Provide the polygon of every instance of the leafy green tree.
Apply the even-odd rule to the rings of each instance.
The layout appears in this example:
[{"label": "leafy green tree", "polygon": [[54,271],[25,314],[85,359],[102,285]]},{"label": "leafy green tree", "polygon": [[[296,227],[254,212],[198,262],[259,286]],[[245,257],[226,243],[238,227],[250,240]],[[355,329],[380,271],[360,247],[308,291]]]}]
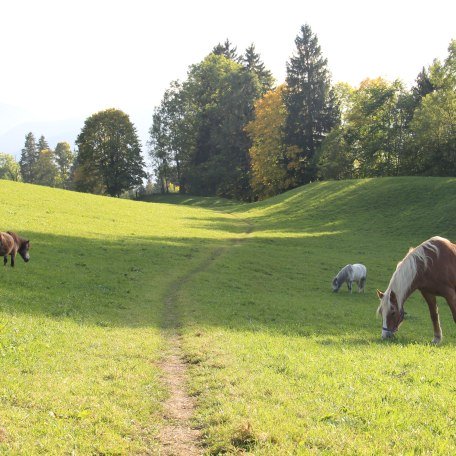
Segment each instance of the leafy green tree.
[{"label": "leafy green tree", "polygon": [[204,195],[217,195],[242,199],[250,199],[249,167],[249,155],[250,141],[244,129],[245,125],[252,119],[254,101],[259,97],[260,89],[258,79],[255,74],[245,71],[243,66],[221,55],[211,54],[199,64],[191,67],[188,79],[184,85],[189,106],[187,119],[192,128],[193,145],[183,173],[186,189],[192,193]]},{"label": "leafy green tree", "polygon": [[15,159],[13,155],[2,153],[0,153],[0,179],[10,180],[15,181],[21,181],[20,165]]},{"label": "leafy green tree", "polygon": [[149,144],[149,154],[151,158],[154,171],[160,184],[162,192],[167,192],[171,182],[178,185],[181,193],[185,193],[185,181],[182,174],[182,170],[192,150],[194,139],[190,111],[187,107],[188,93],[179,82],[174,81],[166,91],[159,106],[154,111],[152,128],[148,131],[150,135]]},{"label": "leafy green tree", "polygon": [[159,184],[161,193],[168,193],[171,175],[172,174],[171,167],[172,167],[171,163],[172,159],[171,154],[169,136],[166,124],[165,112],[163,111],[164,105],[155,109],[153,116],[153,123],[149,133],[151,138],[149,142],[152,165]]},{"label": "leafy green tree", "polygon": [[24,148],[22,149],[21,156],[19,163],[23,180],[27,183],[33,183],[35,180],[33,168],[35,164],[39,157],[39,153],[37,144],[34,136],[32,132],[29,132],[26,136]]},{"label": "leafy green tree", "polygon": [[319,156],[319,177],[338,179],[352,177],[361,177],[395,175],[406,173],[407,169],[404,151],[409,140],[409,132],[408,128],[413,112],[414,99],[412,95],[404,90],[403,86],[399,81],[389,82],[381,78],[372,80],[368,79],[362,82],[357,90],[347,86],[337,85],[336,90],[341,113],[341,120],[340,125],[333,129],[324,141]]},{"label": "leafy green tree", "polygon": [[144,169],[144,162],[141,155],[140,145],[135,128],[126,114],[119,110],[109,109],[97,113],[86,119],[84,126],[76,141],[78,152],[74,174],[76,190],[100,193],[106,193],[112,196],[120,196],[122,192],[141,184],[146,175]]},{"label": "leafy green tree", "polygon": [[456,40],[452,40],[448,49],[448,56],[443,64],[437,60],[432,65],[429,72],[430,83],[434,89],[425,95],[416,111],[410,126],[413,140],[411,145],[412,155],[412,161],[415,165],[414,171],[418,174],[456,176]]},{"label": "leafy green tree", "polygon": [[306,184],[317,177],[316,154],[324,138],[334,126],[338,123],[339,115],[334,93],[331,88],[330,77],[327,67],[327,61],[322,55],[318,40],[308,25],[303,25],[295,40],[296,51],[287,64],[287,75],[286,79],[287,89],[284,95],[285,105],[287,109],[287,116],[284,129],[285,133],[285,142],[288,147],[288,166],[289,172],[296,185]]},{"label": "leafy green tree", "polygon": [[274,84],[274,79],[271,72],[267,70],[264,64],[261,60],[260,55],[256,52],[254,44],[251,44],[246,50],[244,55],[242,59],[242,62],[247,71],[253,72],[257,77],[259,81],[261,89],[260,90],[260,94],[263,95],[270,90],[271,90]]},{"label": "leafy green tree", "polygon": [[325,180],[328,179],[346,179],[356,177],[357,169],[359,164],[353,149],[346,143],[344,127],[340,126],[333,129],[326,137],[323,142],[318,155],[318,177]]},{"label": "leafy green tree", "polygon": [[58,178],[58,169],[54,161],[54,152],[50,149],[42,149],[39,154],[38,160],[34,163],[34,173],[35,183],[39,185],[54,187],[56,186]]},{"label": "leafy green tree", "polygon": [[415,163],[417,165],[416,172],[420,174],[444,176],[456,176],[456,99],[455,90],[438,90],[433,93],[428,95],[424,98],[420,107],[415,114],[411,127],[414,134],[414,140],[413,144],[416,152]]},{"label": "leafy green tree", "polygon": [[69,188],[70,173],[72,165],[73,165],[74,157],[70,144],[66,142],[59,142],[56,147],[54,153],[54,159],[57,166],[58,172],[58,185],[63,188]]}]

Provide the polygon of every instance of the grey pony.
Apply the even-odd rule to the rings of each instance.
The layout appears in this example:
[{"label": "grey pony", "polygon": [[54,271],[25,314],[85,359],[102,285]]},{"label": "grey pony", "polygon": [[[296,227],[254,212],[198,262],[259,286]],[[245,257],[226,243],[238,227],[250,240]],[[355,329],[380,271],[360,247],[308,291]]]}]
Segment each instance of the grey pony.
[{"label": "grey pony", "polygon": [[344,266],[334,278],[332,284],[333,292],[338,292],[341,287],[343,283],[347,283],[348,290],[352,293],[352,286],[353,282],[356,282],[358,287],[358,292],[364,292],[364,289],[367,277],[367,269],[364,265],[360,264],[348,264]]}]

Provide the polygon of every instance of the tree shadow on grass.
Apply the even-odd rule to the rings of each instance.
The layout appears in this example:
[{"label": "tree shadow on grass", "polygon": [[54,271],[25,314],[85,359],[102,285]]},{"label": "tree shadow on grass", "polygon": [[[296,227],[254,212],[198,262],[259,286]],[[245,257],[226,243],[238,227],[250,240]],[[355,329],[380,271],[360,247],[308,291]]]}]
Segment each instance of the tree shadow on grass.
[{"label": "tree shadow on grass", "polygon": [[[330,293],[330,280],[345,258],[345,252],[328,250],[328,239],[333,238],[342,243],[343,235],[309,237],[305,239],[282,237],[265,246],[264,239],[254,239],[238,244],[226,239],[220,240],[202,237],[177,238],[172,236],[148,237],[129,236],[105,239],[50,235],[38,233],[26,233],[32,241],[31,261],[25,265],[19,258],[14,269],[8,266],[2,270],[0,309],[5,320],[11,314],[28,314],[54,319],[70,319],[81,325],[96,325],[102,327],[163,327],[163,317],[166,312],[166,299],[172,287],[184,280],[177,296],[184,324],[219,327],[234,331],[275,333],[292,337],[315,337],[324,343],[334,337],[341,337],[341,344],[363,345],[364,341],[377,343],[381,324],[375,317],[375,310],[378,302],[373,291],[379,279],[385,284],[390,275],[385,273],[387,261],[377,260],[368,286],[369,294]],[[420,303],[417,312],[419,316],[417,334],[431,335],[431,326],[424,304]],[[444,332],[450,333],[452,327],[444,311],[443,321]],[[398,336],[400,343],[415,343],[416,339]],[[374,261],[375,253],[366,252],[366,262]],[[447,337],[444,344],[454,344],[454,338]]]},{"label": "tree shadow on grass", "polygon": [[7,266],[1,271],[0,310],[5,314],[25,314],[38,315],[54,318],[70,318],[81,324],[104,326],[126,326],[137,327],[161,324],[165,297],[171,283],[199,264],[209,251],[222,244],[213,239],[162,237],[126,237],[98,239],[27,232],[32,244],[30,263],[25,264],[19,256],[14,268]]}]

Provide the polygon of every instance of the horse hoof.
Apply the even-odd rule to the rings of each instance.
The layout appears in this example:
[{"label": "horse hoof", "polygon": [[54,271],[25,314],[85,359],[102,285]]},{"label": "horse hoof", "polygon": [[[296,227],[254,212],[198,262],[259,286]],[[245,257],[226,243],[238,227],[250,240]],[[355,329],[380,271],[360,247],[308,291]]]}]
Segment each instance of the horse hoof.
[{"label": "horse hoof", "polygon": [[431,343],[435,345],[437,345],[441,343],[442,339],[441,337],[434,337],[434,338]]}]

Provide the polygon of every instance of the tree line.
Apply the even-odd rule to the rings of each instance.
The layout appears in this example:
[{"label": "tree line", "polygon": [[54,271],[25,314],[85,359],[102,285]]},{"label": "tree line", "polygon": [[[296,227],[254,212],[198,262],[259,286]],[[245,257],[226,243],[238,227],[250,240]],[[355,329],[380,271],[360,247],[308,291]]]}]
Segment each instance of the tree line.
[{"label": "tree line", "polygon": [[[229,40],[215,46],[202,61],[190,66],[185,81],[172,81],[153,113],[148,144],[153,171],[161,193],[176,189],[183,193],[207,196],[220,196],[249,201],[265,198],[316,180],[402,175],[425,175],[456,176],[456,40],[451,41],[444,62],[437,60],[419,72],[414,85],[409,90],[398,80],[391,82],[381,78],[364,80],[357,88],[345,83],[332,84],[329,69],[316,36],[308,25],[303,25],[296,36],[294,53],[286,65],[286,81],[278,86],[252,43],[242,54]],[[33,133],[27,134],[19,163],[10,155],[0,153],[0,178],[108,195],[119,196],[133,189],[143,189],[147,172],[136,130],[126,113],[115,109],[106,109],[87,118],[76,142],[76,150],[72,152],[68,143],[61,142],[52,151],[43,135],[37,142]]]},{"label": "tree line", "polygon": [[141,187],[146,176],[144,161],[141,154],[141,148],[136,131],[127,114],[115,109],[107,109],[91,116],[87,119],[76,141],[76,152],[72,151],[68,142],[59,142],[53,151],[43,135],[37,142],[32,132],[27,133],[19,162],[16,162],[12,155],[0,154],[0,178],[35,184],[119,197],[126,191]]},{"label": "tree line", "polygon": [[160,104],[154,111],[149,143],[150,156],[163,193],[171,183],[179,186],[180,192],[204,195],[216,195],[246,200],[262,199],[319,179],[337,179],[400,175],[427,175],[456,176],[456,40],[450,43],[445,61],[435,60],[431,66],[420,71],[413,87],[409,90],[398,80],[390,82],[381,78],[364,80],[357,89],[345,83],[332,84],[327,60],[323,56],[317,37],[308,25],[303,25],[295,40],[295,52],[287,63],[285,83],[277,86],[252,44],[241,56],[229,41],[217,45],[203,61],[190,67],[185,82],[173,81],[165,92]]}]

